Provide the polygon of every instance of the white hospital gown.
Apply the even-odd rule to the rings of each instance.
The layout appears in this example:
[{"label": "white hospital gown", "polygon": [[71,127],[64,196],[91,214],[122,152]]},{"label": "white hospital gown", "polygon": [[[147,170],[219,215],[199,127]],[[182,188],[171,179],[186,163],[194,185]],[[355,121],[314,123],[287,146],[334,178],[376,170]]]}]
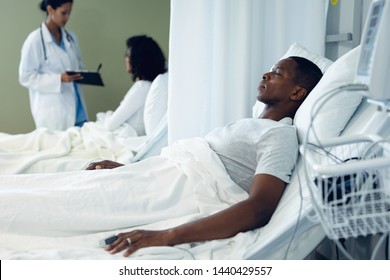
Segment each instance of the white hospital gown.
[{"label": "white hospital gown", "polygon": [[118,128],[121,124],[127,123],[133,127],[136,131],[138,135],[145,135],[144,116],[144,110],[145,102],[151,83],[150,81],[141,80],[134,83],[127,93],[117,109],[113,113],[106,121],[105,124],[106,128],[112,131]]}]

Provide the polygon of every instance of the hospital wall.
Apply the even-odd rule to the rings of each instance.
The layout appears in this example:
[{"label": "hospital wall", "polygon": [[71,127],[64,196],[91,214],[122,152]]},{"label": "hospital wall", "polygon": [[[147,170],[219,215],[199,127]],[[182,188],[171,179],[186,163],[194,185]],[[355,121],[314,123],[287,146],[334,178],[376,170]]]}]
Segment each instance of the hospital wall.
[{"label": "hospital wall", "polygon": [[[95,120],[97,112],[113,110],[117,107],[125,94],[132,84],[131,77],[126,73],[124,63],[125,43],[127,38],[134,35],[146,34],[152,37],[159,43],[168,59],[170,4],[170,0],[114,0],[110,1],[96,0],[74,0],[73,10],[66,28],[76,33],[79,40],[84,62],[88,70],[96,70],[99,63],[103,64],[101,71],[106,87],[83,86],[88,109],[88,113],[91,121]],[[7,0],[0,3],[0,32],[1,38],[0,55],[0,131],[11,134],[31,132],[35,127],[30,111],[28,93],[27,89],[21,86],[18,81],[18,71],[21,47],[28,34],[38,26],[47,16],[38,8],[40,0],[16,1]]]},{"label": "hospital wall", "polygon": [[[328,8],[326,33],[327,35],[326,51],[325,56],[334,61],[341,56],[360,44],[361,36],[369,8],[372,0],[330,0]],[[328,36],[332,36],[332,39],[328,40]],[[346,40],[347,34],[350,35]]]}]

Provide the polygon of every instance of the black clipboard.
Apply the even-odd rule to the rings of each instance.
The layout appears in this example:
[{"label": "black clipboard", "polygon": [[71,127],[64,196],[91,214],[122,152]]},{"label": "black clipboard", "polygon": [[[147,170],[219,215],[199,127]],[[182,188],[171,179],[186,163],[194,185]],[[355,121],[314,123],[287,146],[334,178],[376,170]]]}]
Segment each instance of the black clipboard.
[{"label": "black clipboard", "polygon": [[104,86],[101,76],[99,72],[102,66],[102,64],[99,64],[99,65],[96,72],[90,71],[83,71],[85,70],[77,71],[67,71],[65,72],[69,75],[82,74],[80,75],[84,78],[79,80],[74,80],[74,82],[81,84],[91,85],[100,86]]}]

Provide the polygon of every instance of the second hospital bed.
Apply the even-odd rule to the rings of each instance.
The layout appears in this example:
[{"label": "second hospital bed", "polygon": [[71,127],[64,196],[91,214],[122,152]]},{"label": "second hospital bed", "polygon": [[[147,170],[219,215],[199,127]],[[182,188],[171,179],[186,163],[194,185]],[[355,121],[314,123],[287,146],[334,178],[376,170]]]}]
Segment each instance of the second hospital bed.
[{"label": "second hospital bed", "polygon": [[61,172],[80,170],[84,169],[92,160],[107,159],[120,162],[125,164],[138,161],[160,153],[161,149],[167,145],[167,119],[166,115],[168,92],[168,73],[158,75],[151,85],[145,102],[144,121],[146,135],[135,136],[133,127],[125,123],[112,132],[104,128],[104,114],[98,113],[96,122],[88,122],[82,127],[72,127],[64,131],[52,131],[42,128],[37,129],[29,133],[12,135],[0,132],[0,174],[15,174]]}]

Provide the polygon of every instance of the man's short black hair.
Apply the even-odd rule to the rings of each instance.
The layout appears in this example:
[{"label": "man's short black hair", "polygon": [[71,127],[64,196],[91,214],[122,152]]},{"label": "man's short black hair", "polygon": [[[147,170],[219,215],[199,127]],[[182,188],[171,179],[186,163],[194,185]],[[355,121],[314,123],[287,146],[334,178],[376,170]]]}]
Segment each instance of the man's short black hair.
[{"label": "man's short black hair", "polygon": [[297,66],[295,75],[294,79],[297,84],[305,88],[308,92],[309,93],[314,88],[321,78],[322,78],[323,74],[321,70],[316,64],[309,60],[305,58],[297,56],[290,56],[289,58],[293,59],[297,64]]}]

